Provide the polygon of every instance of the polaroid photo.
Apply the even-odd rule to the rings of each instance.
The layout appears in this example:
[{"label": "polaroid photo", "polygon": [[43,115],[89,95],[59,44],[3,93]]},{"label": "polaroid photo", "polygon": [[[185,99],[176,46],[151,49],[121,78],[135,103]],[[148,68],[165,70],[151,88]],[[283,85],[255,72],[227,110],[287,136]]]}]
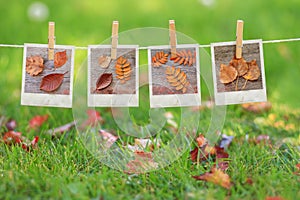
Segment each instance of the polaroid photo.
[{"label": "polaroid photo", "polygon": [[200,69],[199,54],[198,50],[199,46],[195,44],[176,45],[176,55],[171,55],[170,46],[153,46],[148,48],[148,63],[150,102],[150,108],[161,107],[172,107],[195,106],[201,105],[200,82]]},{"label": "polaroid photo", "polygon": [[54,60],[48,60],[48,44],[24,44],[22,78],[21,101],[21,105],[38,106],[60,107],[71,108],[72,106],[73,77],[74,69],[74,56],[75,48],[72,46],[55,45],[54,54]]},{"label": "polaroid photo", "polygon": [[214,86],[214,92],[216,105],[240,104],[250,102],[262,102],[267,101],[265,77],[264,62],[262,40],[243,40],[242,59],[236,59],[235,54],[236,42],[213,43],[211,46],[212,66]]},{"label": "polaroid photo", "polygon": [[137,107],[139,103],[139,70],[138,66],[139,62],[138,47],[137,45],[118,45],[117,50],[117,59],[111,59],[111,45],[89,45],[88,48],[88,107]]}]

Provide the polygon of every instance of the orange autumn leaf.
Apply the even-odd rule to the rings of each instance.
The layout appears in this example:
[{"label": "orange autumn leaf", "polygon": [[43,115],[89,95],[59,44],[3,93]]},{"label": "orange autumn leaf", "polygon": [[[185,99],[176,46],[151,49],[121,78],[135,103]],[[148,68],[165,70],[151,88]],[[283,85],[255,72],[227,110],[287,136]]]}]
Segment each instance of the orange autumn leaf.
[{"label": "orange autumn leaf", "polygon": [[62,66],[66,63],[68,59],[67,55],[66,50],[64,51],[55,53],[54,58],[54,64],[55,68],[58,68]]},{"label": "orange autumn leaf", "polygon": [[214,168],[212,168],[210,172],[207,172],[198,176],[193,176],[194,179],[199,180],[210,182],[221,186],[227,189],[230,189],[231,185],[231,183],[229,175],[225,173],[220,169]]},{"label": "orange autumn leaf", "polygon": [[31,129],[35,129],[41,126],[48,120],[48,116],[47,114],[45,115],[38,115],[32,118],[29,122],[29,126]]},{"label": "orange autumn leaf", "polygon": [[300,176],[300,163],[299,163],[297,164],[296,165],[296,172],[295,170],[294,174]]},{"label": "orange autumn leaf", "polygon": [[26,72],[32,76],[35,76],[39,74],[43,71],[44,67],[44,61],[42,57],[38,55],[35,56],[27,57],[26,62]]},{"label": "orange autumn leaf", "polygon": [[282,197],[278,196],[275,196],[271,197],[266,197],[265,200],[286,200]]}]

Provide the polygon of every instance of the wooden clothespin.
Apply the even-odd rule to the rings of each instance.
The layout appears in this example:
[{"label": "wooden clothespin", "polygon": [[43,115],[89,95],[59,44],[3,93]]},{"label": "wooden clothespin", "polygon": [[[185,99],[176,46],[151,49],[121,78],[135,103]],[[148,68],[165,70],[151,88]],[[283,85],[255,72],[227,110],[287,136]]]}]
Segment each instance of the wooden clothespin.
[{"label": "wooden clothespin", "polygon": [[242,54],[243,40],[243,24],[244,24],[243,20],[237,20],[236,38],[236,58],[238,59],[242,58]]},{"label": "wooden clothespin", "polygon": [[48,60],[54,60],[54,53],[55,37],[55,22],[49,22],[48,27]]},{"label": "wooden clothespin", "polygon": [[171,57],[175,57],[176,55],[176,47],[177,43],[176,36],[175,21],[176,20],[169,20],[169,36],[170,40],[171,52]]},{"label": "wooden clothespin", "polygon": [[117,21],[113,21],[112,28],[112,38],[111,45],[112,43],[111,50],[111,57],[112,59],[116,59],[117,57],[117,53],[118,37],[118,32],[119,22]]}]

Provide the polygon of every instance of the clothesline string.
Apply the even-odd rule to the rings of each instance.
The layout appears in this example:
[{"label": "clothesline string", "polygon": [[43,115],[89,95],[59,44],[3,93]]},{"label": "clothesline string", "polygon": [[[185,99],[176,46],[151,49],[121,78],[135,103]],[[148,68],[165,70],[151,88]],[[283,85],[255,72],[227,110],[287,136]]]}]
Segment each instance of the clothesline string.
[{"label": "clothesline string", "polygon": [[[272,40],[268,40],[262,41],[263,44],[278,43],[291,42],[300,41],[300,38],[290,38],[286,39],[282,39]],[[16,48],[24,48],[24,45],[7,44],[0,44],[0,49],[1,47]],[[75,47],[75,49],[80,50],[86,50],[89,48],[87,47],[82,47],[79,46]],[[208,48],[212,45],[208,44],[203,44],[205,45],[199,45],[199,47],[204,48]],[[140,50],[148,49],[148,47],[139,47]]]}]

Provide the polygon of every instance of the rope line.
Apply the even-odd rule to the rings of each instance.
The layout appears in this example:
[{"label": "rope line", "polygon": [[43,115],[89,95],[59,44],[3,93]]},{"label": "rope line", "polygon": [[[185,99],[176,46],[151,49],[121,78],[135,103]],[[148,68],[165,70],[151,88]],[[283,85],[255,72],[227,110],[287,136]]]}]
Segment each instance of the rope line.
[{"label": "rope line", "polygon": [[[300,41],[300,38],[287,38],[289,39],[284,39],[270,40],[262,41],[263,44],[277,43],[292,42]],[[0,49],[1,47],[16,48],[24,48],[24,45],[12,44],[0,44]],[[87,50],[88,48],[89,47],[84,47],[76,46],[75,49],[80,50]],[[208,44],[203,44],[205,45],[199,45],[199,47],[204,48],[208,48],[212,45]],[[148,49],[148,47],[139,47],[140,50],[144,50]]]}]

